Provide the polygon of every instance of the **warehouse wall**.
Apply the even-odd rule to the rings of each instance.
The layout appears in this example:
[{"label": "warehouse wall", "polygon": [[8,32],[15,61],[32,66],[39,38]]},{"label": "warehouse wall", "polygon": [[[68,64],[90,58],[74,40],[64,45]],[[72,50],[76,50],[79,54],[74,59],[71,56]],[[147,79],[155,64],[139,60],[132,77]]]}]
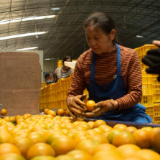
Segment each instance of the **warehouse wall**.
[{"label": "warehouse wall", "polygon": [[41,81],[43,81],[43,51],[41,50],[34,50],[22,51],[8,50],[1,50],[0,52],[26,52],[37,53],[39,56],[39,60],[41,67]]}]

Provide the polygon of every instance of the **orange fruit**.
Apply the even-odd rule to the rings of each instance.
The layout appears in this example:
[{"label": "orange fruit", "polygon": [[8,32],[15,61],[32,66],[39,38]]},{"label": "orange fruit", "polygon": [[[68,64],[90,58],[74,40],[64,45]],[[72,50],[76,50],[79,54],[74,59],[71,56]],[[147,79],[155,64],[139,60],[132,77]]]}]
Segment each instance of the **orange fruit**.
[{"label": "orange fruit", "polygon": [[56,158],[52,156],[37,156],[31,159],[29,160],[56,160]]},{"label": "orange fruit", "polygon": [[101,151],[111,150],[109,151],[113,150],[116,150],[116,147],[114,145],[110,144],[101,144],[99,145],[95,148],[94,153],[95,154]]},{"label": "orange fruit", "polygon": [[25,131],[21,130],[20,131],[15,133],[13,136],[16,137],[14,136],[18,137],[16,136],[23,137],[27,137],[28,136],[30,132]]},{"label": "orange fruit", "polygon": [[66,129],[71,129],[75,127],[76,126],[72,123],[64,123],[63,127],[61,128]]},{"label": "orange fruit", "polygon": [[59,136],[55,138],[54,139],[51,144],[51,145],[54,149],[56,153],[56,155],[60,155],[65,154],[74,149],[75,148],[75,144],[73,139],[71,137],[64,135],[60,136]]},{"label": "orange fruit", "polygon": [[117,129],[124,130],[125,131],[127,127],[126,125],[122,124],[116,124],[113,128],[113,129]]},{"label": "orange fruit", "polygon": [[160,128],[159,127],[156,127],[152,129],[152,139],[154,134],[158,129],[159,131]]},{"label": "orange fruit", "polygon": [[[83,123],[82,121],[81,125],[82,127],[86,129],[86,130],[91,129],[89,125],[87,123]],[[77,127],[78,127],[78,126],[77,125]]]},{"label": "orange fruit", "polygon": [[44,137],[47,141],[47,137],[48,138],[50,134],[54,133],[56,131],[53,129],[49,129],[51,130],[47,130],[44,134]]},{"label": "orange fruit", "polygon": [[47,142],[46,141],[43,135],[37,132],[32,132],[25,138],[29,138],[34,144],[43,142]]},{"label": "orange fruit", "polygon": [[96,101],[90,100],[88,102],[87,100],[86,107],[88,111],[93,111],[94,110],[95,102]]},{"label": "orange fruit", "polygon": [[137,130],[137,128],[132,126],[130,126],[126,128],[125,131],[127,131],[133,133]]},{"label": "orange fruit", "polygon": [[145,159],[138,157],[134,156],[132,157],[128,157],[123,160],[145,160]]},{"label": "orange fruit", "polygon": [[62,109],[58,109],[57,114],[61,116],[62,115],[64,114],[64,110]]},{"label": "orange fruit", "polygon": [[150,132],[144,129],[140,129],[136,131],[133,133],[133,134],[136,140],[137,145],[141,148],[150,148],[151,146],[151,140],[152,136],[151,136]]},{"label": "orange fruit", "polygon": [[30,159],[37,156],[42,156],[40,155],[45,156],[43,155],[50,156],[55,156],[55,152],[53,148],[49,145],[45,143],[39,143],[35,144],[29,148],[27,152],[27,157],[26,155],[27,159]]},{"label": "orange fruit", "polygon": [[94,128],[93,130],[97,132],[97,134],[101,134],[100,135],[104,133],[105,131],[103,129],[99,128]]},{"label": "orange fruit", "polygon": [[76,160],[76,159],[68,155],[61,155],[57,157],[56,156],[56,160]]},{"label": "orange fruit", "polygon": [[56,160],[56,158],[52,156],[37,156],[31,159],[29,160]]},{"label": "orange fruit", "polygon": [[97,153],[93,156],[93,160],[107,160],[105,159],[112,160],[124,160],[124,158],[121,154],[121,153],[115,150],[107,150],[105,151],[101,151]]},{"label": "orange fruit", "polygon": [[95,148],[100,144],[92,140],[87,139],[82,141],[76,146],[76,148],[74,149],[78,150],[82,150],[87,152],[92,155],[93,154],[95,149]]},{"label": "orange fruit", "polygon": [[145,160],[160,160],[160,155],[157,153],[149,149],[143,149],[139,151],[138,151],[133,155],[140,158],[143,158]]},{"label": "orange fruit", "polygon": [[102,134],[102,135],[106,137],[108,139],[107,137],[109,133],[109,131]]},{"label": "orange fruit", "polygon": [[10,117],[10,122],[11,122],[15,123],[16,121],[15,117]]},{"label": "orange fruit", "polygon": [[76,159],[77,160],[91,160],[92,158],[90,154],[84,151],[80,150],[72,150],[74,151],[70,151],[67,155],[68,155]]},{"label": "orange fruit", "polygon": [[32,160],[55,160],[55,158],[51,156],[37,156],[31,159]]},{"label": "orange fruit", "polygon": [[49,110],[48,113],[48,115],[52,115],[54,118],[56,116],[56,112],[52,110]]},{"label": "orange fruit", "polygon": [[3,119],[8,122],[10,122],[10,117],[4,117]]},{"label": "orange fruit", "polygon": [[92,129],[94,125],[94,121],[89,121],[88,124],[90,127]]},{"label": "orange fruit", "polygon": [[93,128],[97,128],[101,126],[102,125],[106,125],[106,122],[102,120],[96,120],[93,126]]},{"label": "orange fruit", "polygon": [[13,139],[12,135],[8,132],[4,130],[5,131],[1,130],[0,131],[0,144],[3,143],[12,143],[12,139]]},{"label": "orange fruit", "polygon": [[26,157],[26,154],[28,150],[33,144],[31,140],[27,138],[16,136],[18,137],[14,137],[13,139],[13,143],[19,150],[24,157]]},{"label": "orange fruit", "polygon": [[22,119],[26,119],[30,116],[28,114],[24,114],[22,117],[24,118]]},{"label": "orange fruit", "polygon": [[156,131],[155,132],[153,135],[152,141],[152,145],[153,149],[159,153],[160,153],[160,129],[159,129]]},{"label": "orange fruit", "polygon": [[112,127],[111,127],[107,125],[101,125],[99,128],[103,130],[104,132],[108,132],[112,130]]},{"label": "orange fruit", "polygon": [[107,138],[110,144],[111,143],[112,145],[112,142],[115,136],[119,134],[119,133],[123,131],[118,129],[114,129],[112,130],[108,133]]},{"label": "orange fruit", "polygon": [[73,135],[73,139],[77,137],[81,137],[79,136],[84,135],[88,136],[89,134],[86,132],[88,131],[78,131]]},{"label": "orange fruit", "polygon": [[19,150],[15,145],[8,143],[2,143],[4,144],[0,144],[0,156],[4,154],[13,153],[15,153],[21,155],[20,151]]},{"label": "orange fruit", "polygon": [[47,142],[49,144],[51,144],[53,140],[57,137],[64,135],[66,135],[62,132],[60,131],[56,131],[48,135]]},{"label": "orange fruit", "polygon": [[20,118],[22,117],[20,115],[16,115],[15,119],[16,117],[16,121]]},{"label": "orange fruit", "polygon": [[105,143],[109,143],[106,137],[102,135],[95,135],[97,136],[93,135],[89,135],[91,136],[88,136],[87,140],[88,139],[95,141],[100,144]]},{"label": "orange fruit", "polygon": [[134,154],[135,153],[141,149],[136,145],[132,144],[126,144],[124,145],[123,145],[117,148],[117,152],[118,150],[123,156],[127,158],[128,157],[132,157]]},{"label": "orange fruit", "polygon": [[70,116],[70,112],[67,108],[66,113],[67,114],[65,115]]},{"label": "orange fruit", "polygon": [[114,137],[112,144],[118,147],[125,144],[136,144],[136,142],[135,138],[132,133],[125,131],[124,131],[120,133]]},{"label": "orange fruit", "polygon": [[25,158],[18,154],[14,153],[8,153],[6,154],[5,154],[1,156],[0,155],[0,160],[25,160]]},{"label": "orange fruit", "polygon": [[97,135],[98,134],[95,130],[91,129],[86,131],[88,135]]},{"label": "orange fruit", "polygon": [[9,132],[13,130],[15,127],[14,125],[8,125],[4,127],[8,130],[7,131],[3,129],[3,131],[4,131],[8,132],[9,130]]},{"label": "orange fruit", "polygon": [[86,131],[87,129],[87,127],[84,127],[80,125],[81,126],[76,126],[75,129],[79,131]]},{"label": "orange fruit", "polygon": [[47,114],[48,114],[49,109],[44,109],[44,113]]},{"label": "orange fruit", "polygon": [[79,134],[79,136],[74,136],[76,137],[73,136],[74,141],[76,146],[82,141],[87,139],[89,137],[85,134]]},{"label": "orange fruit", "polygon": [[7,114],[7,110],[6,109],[2,109],[1,111],[1,115],[4,116]]}]

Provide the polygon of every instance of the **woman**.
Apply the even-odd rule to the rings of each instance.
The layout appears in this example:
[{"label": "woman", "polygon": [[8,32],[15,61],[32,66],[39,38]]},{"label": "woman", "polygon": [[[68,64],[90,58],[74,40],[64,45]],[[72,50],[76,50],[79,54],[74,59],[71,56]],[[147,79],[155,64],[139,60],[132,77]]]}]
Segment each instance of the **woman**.
[{"label": "woman", "polygon": [[57,75],[58,79],[62,78],[66,78],[70,76],[70,75],[73,71],[70,67],[66,66],[65,67],[64,61],[71,62],[72,62],[72,60],[70,56],[65,56],[62,62],[63,66],[64,67],[57,68],[55,71],[55,72]]},{"label": "woman", "polygon": [[[104,13],[98,13],[100,12],[91,14],[85,21],[84,24],[86,39],[90,49],[85,52],[78,58],[75,69],[73,79],[67,99],[67,104],[71,114],[74,119],[76,114],[81,114],[87,117],[95,117],[101,119],[116,120],[138,122],[147,123],[151,123],[152,119],[145,112],[146,108],[142,105],[138,103],[141,99],[142,93],[142,83],[141,70],[137,54],[134,50],[118,45],[116,39],[116,29],[115,24],[112,18]],[[86,106],[85,105],[82,100],[87,96],[82,95],[85,86],[89,91],[89,99],[96,101],[95,110],[91,112],[87,112],[82,106]]]},{"label": "woman", "polygon": [[45,76],[45,80],[47,84],[47,85],[52,83],[56,83],[58,80],[58,78],[56,74],[52,72],[48,72],[48,74],[47,72]]}]

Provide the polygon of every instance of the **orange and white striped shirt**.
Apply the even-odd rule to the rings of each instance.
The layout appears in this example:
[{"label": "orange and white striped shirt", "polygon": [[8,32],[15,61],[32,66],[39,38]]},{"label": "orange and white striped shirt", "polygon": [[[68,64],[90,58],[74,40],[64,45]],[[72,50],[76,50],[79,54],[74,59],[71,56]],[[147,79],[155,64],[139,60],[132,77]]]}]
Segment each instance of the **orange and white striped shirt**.
[{"label": "orange and white striped shirt", "polygon": [[[126,47],[120,46],[121,56],[121,74],[123,78],[128,94],[116,100],[119,104],[119,110],[125,109],[130,107],[136,104],[141,100],[142,92],[142,82],[141,69],[138,57],[136,52],[132,49]],[[91,69],[92,55],[93,53],[91,49],[89,49],[81,55],[80,56],[77,61],[69,93],[68,92],[68,97],[72,96],[81,95],[83,94],[83,91],[86,87],[89,91],[89,85],[91,77]],[[95,81],[99,84],[104,85],[109,83],[113,80],[113,76],[118,73],[117,72],[117,50],[114,50],[113,52],[96,55]]]}]

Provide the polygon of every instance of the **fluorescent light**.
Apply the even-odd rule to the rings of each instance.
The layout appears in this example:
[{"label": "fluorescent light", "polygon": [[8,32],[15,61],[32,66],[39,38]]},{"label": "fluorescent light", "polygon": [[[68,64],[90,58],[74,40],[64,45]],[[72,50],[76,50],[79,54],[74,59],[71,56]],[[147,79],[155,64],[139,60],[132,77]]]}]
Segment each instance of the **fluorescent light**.
[{"label": "fluorescent light", "polygon": [[50,10],[55,11],[61,9],[58,7],[53,7],[55,8],[51,8]]},{"label": "fluorescent light", "polygon": [[144,37],[140,35],[136,35],[136,38],[142,38]]},{"label": "fluorescent light", "polygon": [[27,21],[34,20],[38,20],[42,19],[53,18],[57,16],[55,15],[47,15],[49,16],[44,16],[32,17],[34,16],[25,18],[23,17],[24,18],[19,18],[10,20],[6,20],[0,21],[0,25],[2,25],[10,23],[14,23],[22,21]]},{"label": "fluorescent light", "polygon": [[34,33],[29,33],[16,35],[3,37],[0,37],[0,40],[5,40],[15,38],[25,37],[30,36],[39,35],[47,33],[48,32],[32,32]]},{"label": "fluorescent light", "polygon": [[27,48],[17,49],[17,51],[25,50],[29,50],[39,48],[37,47],[29,47],[31,48]]},{"label": "fluorescent light", "polygon": [[45,58],[47,59],[43,59],[46,60],[52,60],[56,58]]}]

